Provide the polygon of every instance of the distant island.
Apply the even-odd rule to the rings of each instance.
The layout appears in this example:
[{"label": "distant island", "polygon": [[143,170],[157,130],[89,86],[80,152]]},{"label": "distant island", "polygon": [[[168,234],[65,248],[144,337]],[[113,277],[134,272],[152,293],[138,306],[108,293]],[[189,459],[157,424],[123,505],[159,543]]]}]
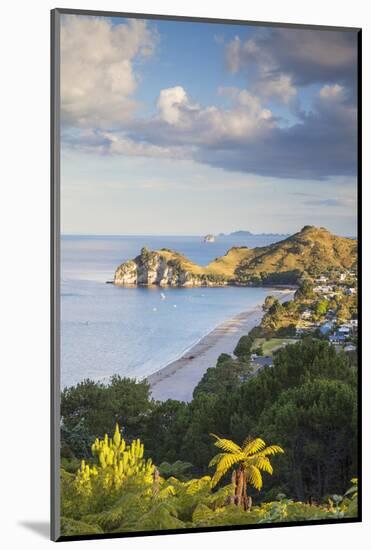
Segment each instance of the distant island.
[{"label": "distant island", "polygon": [[113,283],[117,285],[132,286],[148,286],[157,285],[162,287],[227,286],[225,285],[255,286],[281,284],[297,284],[304,276],[315,277],[332,269],[347,269],[355,267],[357,259],[357,242],[352,239],[333,235],[327,229],[307,225],[296,234],[267,246],[252,248],[244,246],[230,248],[226,254],[216,259],[206,266],[198,265],[180,253],[166,248],[152,251],[144,247],[136,258],[123,262],[116,270]]},{"label": "distant island", "polygon": [[243,230],[237,230],[239,231],[235,231],[228,234],[224,233],[219,233],[218,237],[222,237],[220,238],[227,237],[266,237],[281,238],[285,238],[290,236],[289,234],[269,233],[260,233],[256,234],[249,231]]},{"label": "distant island", "polygon": [[204,238],[205,239],[203,239],[205,243],[214,243],[215,241],[215,236],[211,234],[207,234]]}]

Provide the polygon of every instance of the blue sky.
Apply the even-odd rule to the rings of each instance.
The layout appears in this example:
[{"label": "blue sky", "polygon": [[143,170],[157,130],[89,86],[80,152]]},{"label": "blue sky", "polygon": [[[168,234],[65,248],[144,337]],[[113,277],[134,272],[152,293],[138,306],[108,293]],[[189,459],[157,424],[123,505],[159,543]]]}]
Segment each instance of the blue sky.
[{"label": "blue sky", "polygon": [[70,234],[196,234],[227,232],[242,229],[258,232],[293,232],[308,224],[324,226],[339,234],[356,235],[356,33],[169,21],[128,20],[65,15],[62,21],[61,44],[61,111],[62,131],[61,206],[62,232]]}]

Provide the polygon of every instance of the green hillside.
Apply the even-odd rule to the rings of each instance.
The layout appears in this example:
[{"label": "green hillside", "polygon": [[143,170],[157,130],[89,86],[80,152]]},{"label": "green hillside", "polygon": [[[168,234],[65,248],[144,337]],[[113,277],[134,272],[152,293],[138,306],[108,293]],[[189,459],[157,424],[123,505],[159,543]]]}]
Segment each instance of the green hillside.
[{"label": "green hillside", "polygon": [[[246,256],[235,266],[234,275],[237,280],[241,282],[250,280],[252,276],[256,276],[276,274],[286,275],[288,279],[295,278],[305,272],[309,274],[316,275],[335,268],[342,269],[348,269],[355,266],[357,254],[357,241],[349,238],[339,237],[334,235],[324,228],[319,228],[312,226],[305,226],[301,231],[284,240],[265,247],[252,249],[250,254],[245,252]],[[220,265],[221,259],[208,266],[210,270]]]}]

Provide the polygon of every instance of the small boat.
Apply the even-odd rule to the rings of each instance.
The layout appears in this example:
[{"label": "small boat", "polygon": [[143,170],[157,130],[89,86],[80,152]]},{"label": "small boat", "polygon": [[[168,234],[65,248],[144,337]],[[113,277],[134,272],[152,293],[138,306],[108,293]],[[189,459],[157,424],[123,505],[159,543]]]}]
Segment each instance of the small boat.
[{"label": "small boat", "polygon": [[166,295],[162,292],[160,293],[161,299],[165,300],[166,299]]}]

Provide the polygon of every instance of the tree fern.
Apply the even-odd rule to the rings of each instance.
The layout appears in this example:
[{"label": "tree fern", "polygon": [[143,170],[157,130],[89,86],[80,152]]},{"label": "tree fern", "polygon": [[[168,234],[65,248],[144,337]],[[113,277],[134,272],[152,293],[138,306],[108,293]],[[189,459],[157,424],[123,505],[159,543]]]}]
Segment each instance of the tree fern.
[{"label": "tree fern", "polygon": [[232,441],[220,438],[214,434],[210,434],[216,438],[215,446],[224,450],[226,452],[217,454],[209,463],[209,467],[216,467],[211,486],[215,486],[220,480],[233,466],[238,465],[235,493],[235,498],[236,504],[242,504],[246,510],[249,506],[246,488],[247,482],[259,491],[262,487],[263,483],[261,471],[271,474],[274,472],[268,456],[284,452],[282,448],[277,445],[267,447],[264,441],[260,438],[251,439],[247,438],[243,443],[242,448]]}]

